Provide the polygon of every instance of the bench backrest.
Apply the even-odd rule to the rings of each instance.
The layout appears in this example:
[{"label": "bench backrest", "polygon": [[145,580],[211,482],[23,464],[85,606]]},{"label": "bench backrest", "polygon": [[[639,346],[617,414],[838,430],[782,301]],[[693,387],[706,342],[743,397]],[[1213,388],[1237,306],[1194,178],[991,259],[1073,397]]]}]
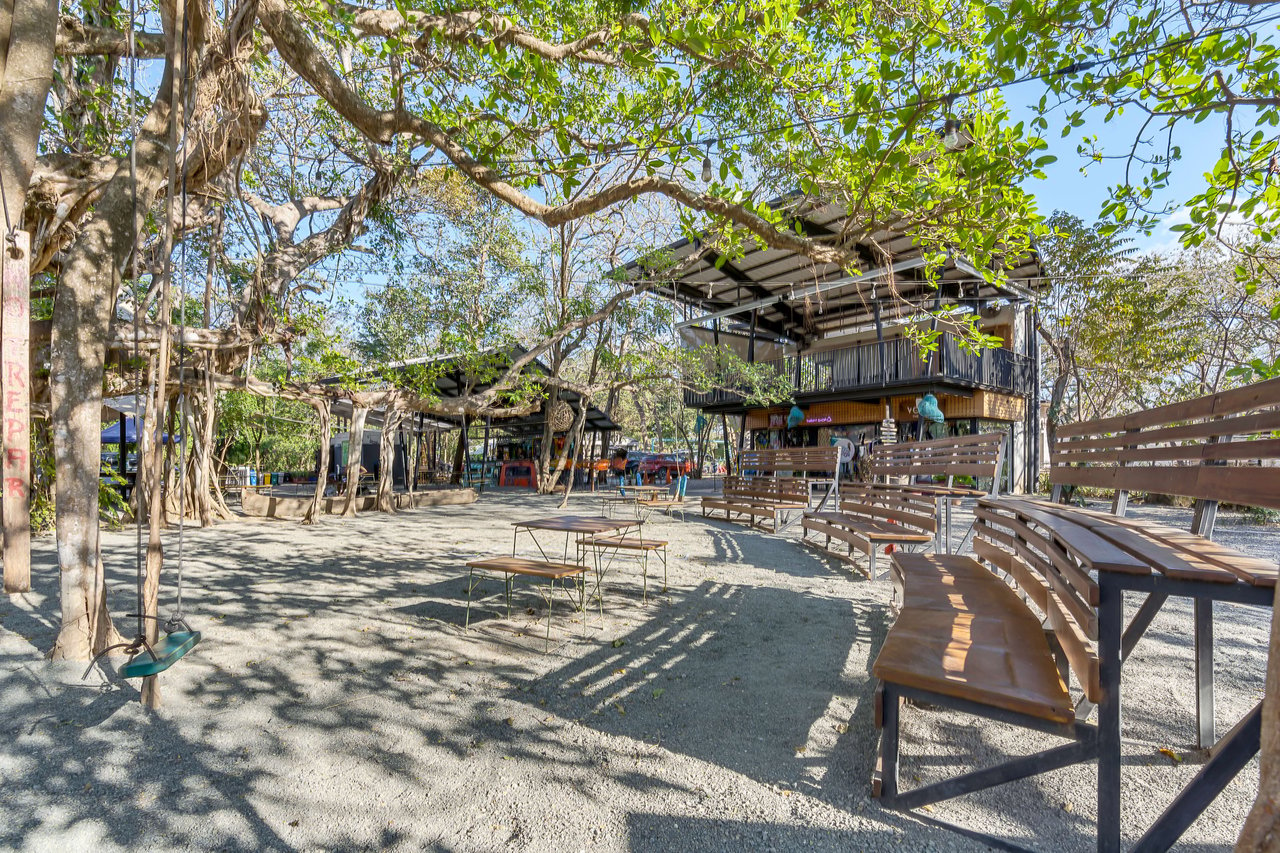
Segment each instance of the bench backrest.
[{"label": "bench backrest", "polygon": [[841,510],[847,514],[892,522],[931,533],[937,533],[937,522],[933,497],[896,490],[889,490],[868,484],[851,484],[842,491]]},{"label": "bench backrest", "polygon": [[1050,480],[1057,498],[1063,485],[1111,489],[1117,492],[1117,511],[1123,514],[1125,494],[1131,491],[1190,497],[1215,507],[1219,501],[1280,510],[1280,399],[1280,378],[1236,389],[1121,416],[1061,426],[1057,431],[1051,455]]},{"label": "bench backrest", "polygon": [[802,478],[725,477],[723,493],[726,498],[735,497],[753,499],[776,500],[792,503],[809,503],[809,489],[807,481]]},{"label": "bench backrest", "polygon": [[1097,585],[1086,570],[1043,528],[1031,526],[1008,510],[999,508],[999,501],[991,505],[979,505],[975,512],[973,548],[976,557],[1021,592],[1036,609],[1047,631],[1051,631],[1064,658],[1091,702],[1098,703],[1101,699],[1096,604],[1098,597]]},{"label": "bench backrest", "polygon": [[988,478],[992,480],[992,492],[998,491],[1000,466],[1003,456],[1005,436],[1002,432],[976,434],[896,444],[880,444],[873,449],[869,462],[869,475],[874,480],[903,476],[930,476]]},{"label": "bench backrest", "polygon": [[740,455],[739,470],[754,472],[758,476],[775,475],[779,472],[789,472],[799,474],[825,474],[833,478],[839,469],[839,448],[835,446],[825,447],[799,447],[795,448],[743,450]]}]

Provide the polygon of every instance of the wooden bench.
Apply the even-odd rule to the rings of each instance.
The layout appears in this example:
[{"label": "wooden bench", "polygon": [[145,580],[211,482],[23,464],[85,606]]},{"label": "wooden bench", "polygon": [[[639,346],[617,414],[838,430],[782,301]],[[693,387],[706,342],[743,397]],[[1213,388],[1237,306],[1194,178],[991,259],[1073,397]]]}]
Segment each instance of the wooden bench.
[{"label": "wooden bench", "polygon": [[[877,551],[887,545],[911,548],[922,546],[935,540],[938,528],[933,498],[903,490],[885,489],[867,484],[846,484],[838,512],[806,511],[802,520],[803,535],[802,542],[817,547],[817,543],[809,538],[811,533],[825,536],[824,550],[851,561],[855,547],[869,557],[869,577],[875,581],[877,574]],[[831,550],[832,539],[848,544],[848,557]]]},{"label": "wooden bench", "polygon": [[[1196,689],[1201,745],[1213,743],[1212,618],[1214,600],[1270,607],[1280,566],[1210,541],[1217,504],[1222,501],[1280,509],[1280,441],[1271,436],[1280,426],[1280,380],[1156,409],[1062,428],[1053,449],[1051,477],[1056,497],[1064,484],[1116,490],[1115,511],[1123,513],[1129,491],[1181,495],[1197,500],[1190,532],[1040,500],[983,498],[976,509],[974,556],[895,554],[892,571],[903,606],[872,668],[881,685],[879,715],[883,732],[874,791],[893,807],[912,808],[1097,758],[1098,850],[1120,849],[1121,739],[1120,683],[1123,664],[1169,596],[1191,597],[1195,603]],[[905,697],[1069,737],[1072,743],[904,793],[898,791],[898,716]],[[1219,743],[1194,779],[1138,841],[1135,849],[1167,850],[1257,751],[1260,734],[1260,704]],[[1146,596],[1132,618],[1125,623],[1124,593]],[[1097,705],[1097,725],[1085,723]]]},{"label": "wooden bench", "polygon": [[[1005,450],[1005,434],[997,432],[974,434],[898,444],[883,444],[873,448],[869,461],[868,476],[879,487],[930,496],[934,500],[938,535],[935,550],[951,553],[951,512],[953,503],[961,499],[999,493],[1001,467]],[[957,478],[970,478],[974,486],[957,485]],[[991,484],[986,488],[978,487],[984,480]],[[960,546],[956,551],[963,550],[964,538]]]},{"label": "wooden bench", "polygon": [[[662,559],[663,575],[663,583],[662,592],[668,592],[668,566],[667,541],[654,539],[618,535],[616,536],[604,536],[584,537],[579,539],[579,545],[584,548],[611,551],[615,554],[619,551],[634,551],[639,555],[642,569],[642,600],[647,602],[647,570],[649,553],[659,553]],[[608,570],[608,564],[600,570],[601,577]],[[610,564],[614,556],[610,555]]]},{"label": "wooden bench", "polygon": [[705,496],[700,500],[704,518],[714,511],[724,511],[726,520],[733,520],[734,516],[745,516],[750,524],[765,529],[765,520],[772,523],[772,531],[777,532],[789,526],[794,520],[788,521],[783,518],[789,513],[800,513],[809,507],[809,486],[804,479],[759,477],[754,478],[725,477],[721,496]]},{"label": "wooden bench", "polygon": [[743,450],[739,457],[739,468],[742,475],[751,478],[777,478],[802,479],[807,483],[808,491],[807,495],[810,500],[815,487],[824,489],[818,508],[838,502],[840,461],[838,446],[802,447],[775,449],[755,449]]},{"label": "wooden bench", "polygon": [[[504,577],[504,589],[508,619],[511,613],[512,586],[514,577],[521,576],[548,580],[543,596],[547,604],[547,633],[545,650],[549,648],[555,585],[558,580],[565,592],[564,582],[565,578],[578,578],[584,574],[586,567],[582,565],[529,559],[521,557],[494,557],[467,561],[468,570],[467,604],[464,631],[468,629],[473,590],[478,586],[475,577],[476,571],[502,573]],[[574,582],[578,592],[577,609],[582,610],[585,599],[585,583]],[[584,615],[583,624],[583,636],[586,631],[586,620]]]}]

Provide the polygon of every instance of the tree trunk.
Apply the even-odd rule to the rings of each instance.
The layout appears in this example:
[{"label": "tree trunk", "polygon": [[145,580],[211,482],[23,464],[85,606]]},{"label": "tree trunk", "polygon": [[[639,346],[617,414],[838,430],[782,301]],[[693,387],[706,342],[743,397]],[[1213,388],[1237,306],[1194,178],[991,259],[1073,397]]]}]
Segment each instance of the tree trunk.
[{"label": "tree trunk", "polygon": [[0,208],[0,234],[8,234],[12,228],[22,228],[22,215],[35,162],[46,102],[53,78],[54,55],[59,9],[57,0],[16,0],[10,3],[0,4],[0,64],[0,136],[5,142],[0,148],[0,184],[3,188],[4,203]]},{"label": "tree trunk", "polygon": [[[23,210],[36,158],[45,105],[53,78],[54,48],[59,9],[57,0],[16,0],[0,7],[0,138],[5,141],[0,147],[0,239],[23,227]],[[30,548],[20,544],[18,531],[26,531],[26,524],[16,512],[9,520],[17,528],[9,545],[11,550],[25,553],[25,562],[16,554],[4,564],[4,590],[9,593],[30,591]],[[29,390],[32,371],[24,370],[25,376],[19,375]],[[9,248],[6,241],[0,247],[4,252]],[[19,269],[19,282],[25,276]]]},{"label": "tree trunk", "polygon": [[[70,249],[56,286],[51,341],[50,395],[55,448],[57,546],[61,581],[62,627],[50,655],[55,659],[89,659],[116,637],[106,612],[105,587],[100,558],[98,489],[102,395],[105,349],[120,273],[137,242],[145,212],[165,180],[170,149],[167,139],[171,123],[180,121],[180,109],[175,109],[174,82],[186,59],[175,49],[173,9],[162,4],[167,45],[166,61],[157,96],[141,126],[134,147],[134,166],[126,159],[120,160],[91,217]],[[189,44],[200,45],[204,40],[203,15],[194,15],[189,30]]]},{"label": "tree trunk", "polygon": [[551,470],[552,448],[554,440],[554,433],[551,422],[551,410],[559,396],[557,391],[544,405],[544,423],[538,459],[538,472],[537,485],[539,494],[552,494],[556,481]]},{"label": "tree trunk", "polygon": [[318,416],[320,437],[319,458],[316,489],[311,503],[303,520],[304,524],[315,524],[322,514],[329,464],[331,429],[329,403],[327,399],[319,399],[312,403]]},{"label": "tree trunk", "polygon": [[1273,609],[1267,671],[1262,713],[1259,792],[1238,840],[1236,848],[1237,853],[1275,853],[1280,850],[1280,588]]},{"label": "tree trunk", "polygon": [[[581,455],[578,451],[587,414],[589,410],[589,399],[583,396],[580,401],[580,408],[574,423],[566,437],[565,447],[557,462],[554,477],[557,478],[564,469],[571,452],[575,459],[580,459]],[[577,469],[576,463],[568,478],[563,499],[559,505],[562,510],[568,503],[573,486]]]},{"label": "tree trunk", "polygon": [[462,424],[458,432],[457,441],[454,454],[453,471],[451,478],[451,483],[457,485],[461,483],[463,467],[467,463],[468,447],[468,417],[464,414],[462,420]]},{"label": "tree trunk", "polygon": [[388,406],[384,412],[384,423],[382,428],[379,452],[379,478],[376,503],[378,511],[386,513],[395,513],[393,486],[394,488],[395,434],[399,427],[401,415],[395,408]]},{"label": "tree trunk", "polygon": [[341,517],[355,517],[357,513],[355,501],[359,485],[362,463],[363,431],[369,408],[361,407],[354,407],[349,433],[349,449],[346,469],[347,482],[345,499]]}]

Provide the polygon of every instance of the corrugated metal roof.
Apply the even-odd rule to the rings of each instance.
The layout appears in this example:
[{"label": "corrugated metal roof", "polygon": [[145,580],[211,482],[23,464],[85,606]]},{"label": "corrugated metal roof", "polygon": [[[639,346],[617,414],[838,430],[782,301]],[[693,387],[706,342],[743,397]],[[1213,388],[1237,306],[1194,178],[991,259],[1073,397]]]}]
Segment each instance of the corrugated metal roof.
[{"label": "corrugated metal roof", "polygon": [[[658,253],[679,263],[701,252],[702,257],[674,281],[654,288],[652,292],[690,307],[696,313],[713,314],[741,306],[755,306],[757,329],[764,334],[779,335],[802,344],[855,329],[874,321],[876,301],[880,303],[882,319],[887,322],[933,305],[940,292],[933,280],[941,281],[941,295],[946,302],[979,302],[999,299],[1020,300],[1043,286],[1040,259],[1034,254],[1006,261],[1004,271],[1007,283],[992,285],[962,258],[949,257],[942,269],[929,274],[923,267],[828,287],[820,287],[851,277],[837,265],[821,264],[792,250],[752,247],[743,256],[725,262],[700,242],[685,239],[667,246]],[[798,195],[770,202],[775,209],[788,209],[792,220],[808,237],[853,250],[861,260],[861,272],[891,267],[922,258],[925,251],[901,230],[882,228],[867,235],[840,204],[815,203]],[[636,260],[619,269],[624,276],[636,280],[647,274]],[[731,315],[738,321],[750,323],[750,309]]]}]

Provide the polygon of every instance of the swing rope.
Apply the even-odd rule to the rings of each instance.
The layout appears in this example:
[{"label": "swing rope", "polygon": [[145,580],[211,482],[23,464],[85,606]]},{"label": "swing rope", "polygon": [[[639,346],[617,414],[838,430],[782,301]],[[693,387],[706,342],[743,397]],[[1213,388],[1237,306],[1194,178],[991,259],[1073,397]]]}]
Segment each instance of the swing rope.
[{"label": "swing rope", "polygon": [[[147,434],[139,420],[143,410],[135,393],[134,419],[138,455],[134,491],[137,502],[135,560],[137,607],[136,613],[137,633],[133,640],[108,647],[94,657],[82,677],[86,677],[100,658],[117,649],[123,649],[131,659],[118,670],[121,677],[129,678],[154,676],[167,669],[200,642],[201,634],[187,626],[182,611],[182,573],[184,536],[186,455],[185,436],[187,431],[184,416],[183,425],[184,441],[180,449],[179,492],[179,530],[176,608],[173,615],[163,622],[166,636],[153,645],[147,641],[145,620],[161,622],[161,618],[144,613],[144,568],[141,518],[145,497],[141,486],[144,440],[155,441],[159,436]],[[132,250],[129,255],[135,267],[139,231],[137,172],[137,136],[135,103],[137,58],[135,36],[137,20],[136,0],[129,0],[130,27],[128,45],[130,91],[128,109],[129,126],[135,131],[130,153],[131,200],[133,205]],[[189,127],[191,93],[189,68],[186,62],[189,38],[189,20],[184,14],[181,41],[183,75],[180,80],[184,105],[182,144],[185,151]],[[142,318],[142,304],[134,278],[130,275],[133,303],[135,387],[142,387],[140,334]],[[185,315],[187,292],[185,277],[186,245],[184,241],[180,256],[179,275],[183,277],[181,309],[183,313],[179,328],[179,394],[185,380]],[[187,191],[185,167],[181,185],[182,221],[185,231]],[[170,211],[165,211],[166,245],[172,246],[173,221]],[[165,367],[157,362],[156,381],[148,381],[148,396],[158,390],[159,371]],[[168,335],[172,317],[159,316],[161,334]],[[163,282],[165,288],[172,288],[171,264]],[[164,513],[164,502],[161,498],[158,509]],[[176,159],[176,145],[169,156]],[[157,401],[159,408],[164,409],[163,401]],[[148,514],[157,508],[148,506]],[[121,453],[126,453],[122,442]]]},{"label": "swing rope", "polygon": [[[176,609],[167,627],[185,626],[183,619],[183,591],[184,541],[186,504],[185,499],[187,471],[187,440],[190,432],[187,417],[190,400],[185,388],[185,371],[186,349],[185,340],[188,293],[186,274],[187,242],[184,236],[179,253],[180,306],[179,315],[178,377],[180,426],[178,490],[179,496],[178,543],[176,579]],[[184,58],[181,86],[184,101],[181,144],[170,155],[176,158],[178,149],[184,152],[180,189],[182,234],[186,234],[188,191],[185,159],[190,130],[190,118],[193,102],[191,80],[192,69]],[[189,16],[183,14],[182,42],[183,56],[187,56],[189,37]],[[172,219],[168,217],[167,227],[172,230]]]},{"label": "swing rope", "polygon": [[[137,174],[136,80],[137,60],[136,42],[137,18],[137,0],[129,0],[129,25],[128,42],[129,72],[128,125],[133,135],[129,151],[131,198],[131,236],[133,248],[127,257],[132,260],[134,268],[129,277],[133,306],[133,351],[135,387],[134,402],[135,447],[138,459],[134,474],[135,520],[136,624],[136,641],[145,641],[144,602],[144,572],[142,530],[141,522],[145,497],[142,486],[143,446],[143,410],[138,392],[143,386],[140,350],[141,300],[132,274],[136,269],[136,261],[133,257],[139,241]],[[127,452],[122,440],[120,451],[124,456],[127,474]]]}]

